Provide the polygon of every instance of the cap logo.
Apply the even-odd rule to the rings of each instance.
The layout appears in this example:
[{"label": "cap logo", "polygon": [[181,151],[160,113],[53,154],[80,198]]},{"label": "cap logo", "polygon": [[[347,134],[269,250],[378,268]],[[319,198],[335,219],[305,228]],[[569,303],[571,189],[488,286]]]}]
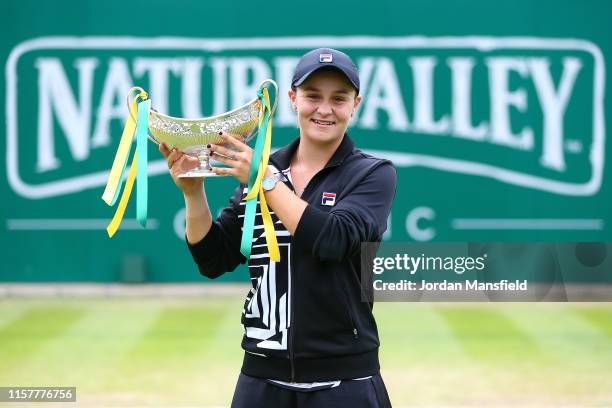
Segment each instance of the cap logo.
[{"label": "cap logo", "polygon": [[333,61],[333,57],[331,53],[323,53],[319,55],[319,62],[322,63],[330,63]]}]

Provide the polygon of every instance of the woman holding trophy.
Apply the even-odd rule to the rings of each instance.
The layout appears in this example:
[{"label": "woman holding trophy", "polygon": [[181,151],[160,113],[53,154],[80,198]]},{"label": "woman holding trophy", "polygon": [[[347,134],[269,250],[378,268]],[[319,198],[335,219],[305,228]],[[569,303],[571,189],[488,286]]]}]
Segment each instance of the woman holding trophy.
[{"label": "woman holding trophy", "polygon": [[[269,156],[269,164],[261,181],[262,193],[256,207],[254,231],[248,258],[241,253],[241,239],[246,207],[244,202],[254,150],[231,134],[222,133],[223,143],[210,145],[211,158],[228,166],[211,168],[215,174],[234,176],[240,183],[228,205],[214,221],[209,208],[202,179],[178,176],[201,165],[199,159],[160,143],[160,151],[166,157],[172,178],[184,195],[186,210],[186,239],[188,247],[202,275],[213,279],[247,261],[253,286],[246,299],[242,316],[244,360],[231,407],[386,407],[391,406],[381,375],[378,356],[379,340],[371,302],[362,301],[361,268],[361,243],[380,242],[384,233],[396,186],[396,172],[391,162],[373,157],[357,150],[346,132],[351,118],[361,102],[359,77],[354,63],[345,53],[324,47],[308,52],[298,62],[288,95],[297,116],[300,137]],[[263,232],[266,213],[271,217],[278,253],[274,258]]]}]

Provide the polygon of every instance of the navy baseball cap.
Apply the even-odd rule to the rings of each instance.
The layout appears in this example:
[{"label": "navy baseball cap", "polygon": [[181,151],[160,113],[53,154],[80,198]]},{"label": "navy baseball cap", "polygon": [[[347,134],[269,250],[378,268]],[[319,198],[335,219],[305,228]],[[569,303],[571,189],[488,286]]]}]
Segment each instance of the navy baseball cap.
[{"label": "navy baseball cap", "polygon": [[326,68],[330,68],[335,69],[345,75],[348,80],[354,87],[359,95],[360,82],[357,68],[349,56],[342,52],[331,48],[318,48],[303,55],[298,62],[292,80],[291,87],[294,89],[299,86],[314,72]]}]

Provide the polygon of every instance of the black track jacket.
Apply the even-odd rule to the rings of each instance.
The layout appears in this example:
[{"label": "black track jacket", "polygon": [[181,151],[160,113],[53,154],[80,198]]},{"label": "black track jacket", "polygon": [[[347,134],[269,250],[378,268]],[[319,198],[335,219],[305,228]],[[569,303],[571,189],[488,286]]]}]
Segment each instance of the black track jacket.
[{"label": "black track jacket", "polygon": [[[242,343],[245,354],[241,371],[249,376],[295,382],[308,382],[349,379],[372,375],[379,371],[378,351],[379,339],[371,303],[362,301],[360,247],[362,242],[381,242],[396,189],[396,171],[391,162],[373,157],[355,149],[348,135],[344,135],[343,140],[325,167],[310,180],[301,197],[308,204],[292,237],[272,212],[282,262],[271,262],[266,248],[260,208],[258,204],[251,258],[248,263],[252,285],[244,305],[242,323],[245,332]],[[244,217],[246,187],[238,187],[228,207],[224,209],[207,234],[200,242],[188,246],[201,274],[209,278],[215,278],[247,261],[239,251]],[[287,169],[299,143],[299,138],[270,156],[270,161],[278,170]],[[289,181],[285,184],[293,189]]]}]

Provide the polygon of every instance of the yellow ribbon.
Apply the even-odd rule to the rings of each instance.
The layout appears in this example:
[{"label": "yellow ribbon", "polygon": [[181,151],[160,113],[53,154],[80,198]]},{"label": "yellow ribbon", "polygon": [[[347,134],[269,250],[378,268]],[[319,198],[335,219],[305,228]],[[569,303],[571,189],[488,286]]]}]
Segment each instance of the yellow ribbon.
[{"label": "yellow ribbon", "polygon": [[137,170],[137,153],[135,152],[133,156],[132,162],[129,173],[127,178],[125,187],[122,193],[120,201],[116,211],[111,221],[107,227],[107,233],[111,239],[118,229],[122,221],[132,190],[136,176]]},{"label": "yellow ribbon", "polygon": [[[263,150],[260,164],[258,168],[258,174],[251,190],[243,200],[255,199],[259,194],[261,212],[264,228],[264,232],[267,245],[271,260],[275,262],[280,262],[280,253],[274,225],[266,201],[261,183],[266,171],[268,164],[271,148],[272,118],[272,112],[270,111],[269,119],[266,131]],[[268,89],[263,87],[263,96],[266,102],[261,110],[270,109],[271,106]],[[263,122],[263,114],[261,114],[259,120],[259,127]]]},{"label": "yellow ribbon", "polygon": [[[271,146],[272,117],[270,112],[269,120],[264,141],[264,145],[260,164],[258,168],[258,174],[251,190],[244,199],[249,200],[255,198],[260,191],[261,187],[261,182],[267,168]],[[263,95],[266,102],[262,108],[264,110],[271,106],[270,105],[269,94],[267,88],[263,88]],[[261,126],[263,121],[263,114],[261,114],[259,120],[259,126]]]},{"label": "yellow ribbon", "polygon": [[116,194],[121,182],[121,178],[125,165],[127,161],[134,135],[136,124],[132,117],[132,115],[136,116],[137,108],[136,100],[135,98],[130,107],[132,114],[127,116],[126,124],[123,131],[118,148],[116,153],[102,198],[105,203],[110,206],[114,205],[116,198]]},{"label": "yellow ribbon", "polygon": [[[114,205],[120,189],[122,178],[128,159],[136,128],[136,124],[133,118],[137,116],[137,103],[138,97],[145,101],[149,95],[144,91],[140,91],[130,105],[130,113],[127,117],[126,122],[107,182],[105,189],[102,196],[103,201],[110,206]],[[115,234],[123,218],[131,193],[136,175],[136,162],[137,156],[135,151],[134,153],[131,166],[126,183],[125,188],[122,193],[119,205],[112,219],[107,228],[108,235],[111,237]]]},{"label": "yellow ribbon", "polygon": [[264,230],[266,241],[268,248],[271,260],[275,262],[280,262],[280,253],[276,236],[274,225],[268,208],[263,189],[260,189],[260,205],[262,217],[264,225]]}]

